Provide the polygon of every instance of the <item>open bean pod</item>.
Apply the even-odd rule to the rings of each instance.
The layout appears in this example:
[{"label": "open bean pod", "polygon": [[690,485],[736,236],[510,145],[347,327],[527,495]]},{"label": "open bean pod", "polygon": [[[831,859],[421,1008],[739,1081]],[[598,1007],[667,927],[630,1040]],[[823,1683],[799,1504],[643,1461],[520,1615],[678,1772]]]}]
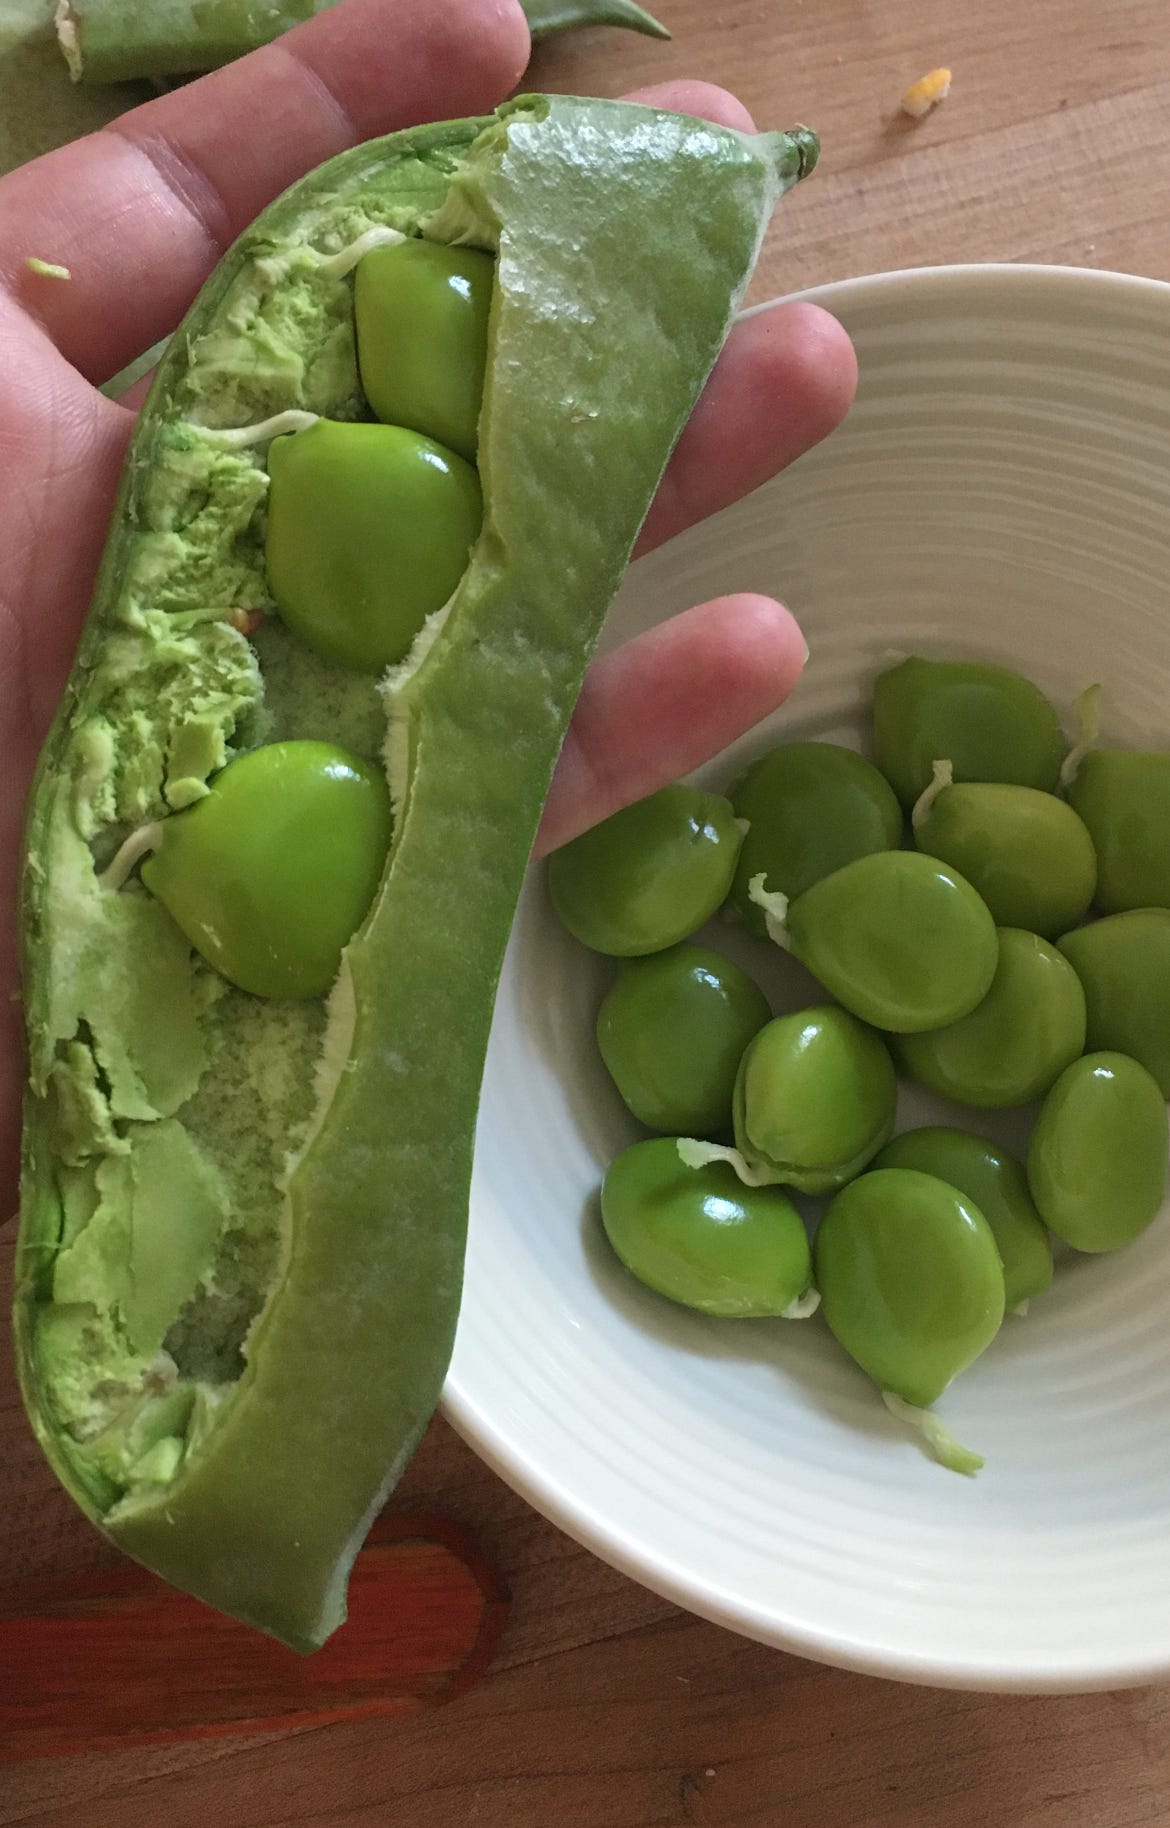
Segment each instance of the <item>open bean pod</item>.
[{"label": "open bean pod", "polygon": [[[584,670],[662,469],[722,343],[776,196],[812,166],[817,142],[806,132],[757,138],[628,104],[524,96],[489,118],[421,127],[346,153],[280,198],[227,254],[173,340],[136,432],[79,657],[40,764],[29,825],[22,932],[29,1055],[17,1304],[20,1369],[31,1422],[65,1486],[112,1540],[177,1585],[306,1651],[341,1623],[349,1563],[438,1401],[458,1314],[474,1128],[495,984],[538,817]],[[473,527],[464,526],[462,566],[393,670],[276,615],[266,551],[271,438],[340,443],[379,439],[357,376],[353,268],[366,252],[402,237],[475,247],[494,259]],[[285,743],[313,749],[322,814],[304,837],[298,780],[252,760]],[[283,982],[280,958],[302,962],[306,932],[340,954],[327,1000],[311,975]],[[369,895],[360,875],[338,886],[353,845],[375,859],[373,900],[349,943],[345,929]],[[384,768],[394,818],[388,854],[379,806],[361,796]],[[191,900],[226,858],[213,915]],[[264,867],[263,859],[289,883],[285,921]],[[328,829],[343,800],[352,845]],[[393,519],[395,466],[387,465],[385,520]],[[323,461],[305,501],[334,473]]]}]

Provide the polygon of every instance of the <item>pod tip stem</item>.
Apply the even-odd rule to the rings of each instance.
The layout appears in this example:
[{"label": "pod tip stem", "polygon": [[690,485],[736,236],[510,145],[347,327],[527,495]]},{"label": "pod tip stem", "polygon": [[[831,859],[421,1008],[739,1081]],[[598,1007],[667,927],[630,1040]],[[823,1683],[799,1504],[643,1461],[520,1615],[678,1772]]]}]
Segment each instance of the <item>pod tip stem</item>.
[{"label": "pod tip stem", "polygon": [[799,177],[803,178],[811,174],[819,161],[820,151],[820,141],[818,136],[812,129],[798,124],[792,131],[791,137],[796,147],[800,162]]},{"label": "pod tip stem", "polygon": [[798,125],[789,130],[768,132],[760,136],[780,175],[781,187],[785,189],[807,177],[815,168],[819,159],[820,143],[818,136],[811,128]]}]

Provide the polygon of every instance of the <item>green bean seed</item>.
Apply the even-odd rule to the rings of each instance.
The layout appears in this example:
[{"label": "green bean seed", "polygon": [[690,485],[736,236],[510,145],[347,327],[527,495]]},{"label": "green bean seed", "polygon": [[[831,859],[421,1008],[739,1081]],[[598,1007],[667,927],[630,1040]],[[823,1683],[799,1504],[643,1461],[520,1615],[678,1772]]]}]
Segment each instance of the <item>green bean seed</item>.
[{"label": "green bean seed", "polygon": [[915,852],[887,852],[865,856],[822,880],[792,902],[787,911],[787,941],[793,952],[847,1009],[876,1028],[903,1033],[941,1027],[968,1013],[989,991],[998,961],[998,937],[989,911],[965,879],[947,865]]},{"label": "green bean seed", "polygon": [[653,955],[626,960],[602,1003],[597,1022],[598,1041],[603,1060],[631,1113],[650,1129],[686,1136],[710,1138],[730,1131],[736,1073],[745,1048],[771,1016],[767,999],[751,978],[730,960],[710,950],[681,945]]},{"label": "green bean seed", "polygon": [[1012,1310],[1050,1286],[1053,1272],[1051,1240],[1030,1196],[1024,1166],[1006,1151],[981,1136],[947,1126],[928,1126],[905,1132],[888,1143],[873,1162],[874,1169],[910,1169],[930,1175],[955,1188],[978,1208],[991,1228],[1002,1263],[1007,1309]]},{"label": "green bean seed", "polygon": [[1170,1099],[1170,911],[1149,908],[1116,915],[1082,926],[1061,939],[1058,947],[1076,971],[1085,992],[1087,1012],[1087,1046],[1094,1050],[1110,1050],[1133,1056],[1155,1077],[1164,1098]]},{"label": "green bean seed", "polygon": [[404,658],[427,617],[444,606],[463,575],[480,528],[482,505],[478,478],[472,466],[434,441],[397,426],[336,423],[322,419],[305,431],[275,439],[269,449],[270,485],[266,549],[269,584],[282,618],[316,653],[354,669],[379,672]]},{"label": "green bean seed", "polygon": [[788,1198],[775,1187],[746,1188],[727,1164],[716,1162],[694,1170],[683,1165],[673,1139],[657,1138],[632,1145],[613,1162],[605,1177],[601,1197],[603,1223],[611,1245],[626,1267],[647,1286],[679,1303],[713,1315],[743,1317],[779,1316],[808,1293],[812,1279],[810,1250],[804,1225]]},{"label": "green bean seed", "polygon": [[1092,841],[1082,820],[1064,801],[1033,788],[1000,783],[945,784],[933,799],[929,790],[914,813],[914,838],[920,850],[955,866],[981,895],[999,926],[1025,929],[1049,938],[1068,932],[1084,915],[1092,900],[1096,877],[1096,860]]},{"label": "green bean seed", "polygon": [[727,799],[684,784],[673,784],[623,809],[552,854],[548,867],[549,890],[556,913],[574,936],[596,951],[624,958],[662,951],[689,936],[713,914],[727,895],[743,835]]},{"label": "green bean seed", "polygon": [[1023,1104],[1047,1091],[1064,1069],[1083,1052],[1086,1032],[1085,997],[1076,973],[1059,951],[1035,934],[1012,928],[1000,928],[997,970],[986,996],[969,1014],[941,1029],[899,1037],[894,1050],[899,1065],[908,1078],[948,1098],[981,1109],[997,1109]]},{"label": "green bean seed", "polygon": [[820,1006],[776,1018],[760,1031],[745,1051],[735,1084],[735,1143],[751,1169],[769,1171],[781,1182],[815,1194],[835,1190],[858,1173],[891,1135],[896,1107],[896,1079],[890,1055],[880,1037],[843,1009]]},{"label": "green bean seed", "polygon": [[495,263],[490,255],[475,249],[412,239],[366,253],[355,273],[355,322],[362,387],[378,420],[422,433],[474,463],[487,352],[487,332]]},{"label": "green bean seed", "polygon": [[874,734],[876,762],[906,807],[910,807],[931,782],[934,761],[946,758],[952,762],[955,781],[1010,782],[1050,792],[1056,787],[1065,747],[1060,724],[1050,704],[1034,685],[1002,667],[966,662],[935,661],[912,656],[879,676],[874,693]]},{"label": "green bean seed", "polygon": [[1041,1217],[1055,1235],[1082,1252],[1104,1252],[1130,1243],[1153,1221],[1165,1197],[1167,1177],[1167,1110],[1162,1095],[1152,1076],[1134,1059],[1116,1052],[1097,1052],[1086,1055],[1065,1070],[1046,1098],[1032,1134],[1027,1161],[1028,1184]]},{"label": "green bean seed", "polygon": [[953,1379],[982,1353],[997,1333],[1004,1314],[1004,1278],[992,1230],[976,1205],[966,1195],[932,1176],[907,1169],[883,1169],[865,1173],[835,1196],[817,1232],[814,1257],[816,1279],[826,1320],[838,1341],[880,1388],[919,1408],[934,1403]]},{"label": "green bean seed", "polygon": [[391,801],[380,769],[334,745],[310,740],[267,744],[238,758],[217,774],[206,797],[161,822],[159,847],[140,869],[143,883],[168,909],[197,952],[238,988],[266,998],[304,998],[323,995],[336,979],[342,950],[366,916],[380,879],[391,837]]},{"label": "green bean seed", "polygon": [[1097,749],[1085,754],[1068,789],[1068,799],[1089,829],[1099,858],[1095,905],[1108,914],[1143,908],[1170,908],[1170,754]]},{"label": "green bean seed", "polygon": [[729,792],[736,814],[749,822],[728,904],[753,932],[765,935],[763,911],[750,899],[749,884],[754,875],[764,871],[770,888],[795,898],[822,878],[861,856],[900,846],[903,826],[902,811],[885,778],[859,754],[841,746],[816,741],[783,745],[756,761]]}]

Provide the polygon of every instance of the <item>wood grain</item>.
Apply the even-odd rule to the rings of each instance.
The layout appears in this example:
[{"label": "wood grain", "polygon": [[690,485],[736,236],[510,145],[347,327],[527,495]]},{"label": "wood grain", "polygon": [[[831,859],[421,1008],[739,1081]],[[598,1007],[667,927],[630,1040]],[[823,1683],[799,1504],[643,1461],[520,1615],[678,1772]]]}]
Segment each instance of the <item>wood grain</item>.
[{"label": "wood grain", "polygon": [[[350,1575],[347,1621],[317,1654],[305,1658],[178,1591],[127,1559],[81,1575],[55,1574],[0,1587],[0,1766],[34,1758],[312,1726],[361,1718],[390,1718],[445,1704],[470,1688],[492,1661],[506,1615],[506,1593],[470,1535],[439,1518],[384,1512],[376,1521]],[[175,1646],[182,1645],[182,1680],[175,1680]]]},{"label": "wood grain", "polygon": [[[438,1511],[473,1529],[511,1585],[514,1609],[493,1669],[476,1690],[434,1716],[330,1726],[259,1743],[233,1741],[52,1760],[3,1774],[0,1823],[65,1828],[464,1828],[972,1828],[1164,1828],[1170,1817],[1170,1689],[1047,1700],[922,1691],[831,1671],[758,1647],[679,1613],[574,1546],[505,1489],[439,1421],[432,1428],[394,1502],[402,1509]],[[764,251],[754,297],[893,266],[1002,259],[1113,267],[1170,279],[1170,33],[1161,0],[660,0],[656,9],[676,34],[668,46],[596,30],[540,47],[527,77],[532,87],[609,94],[678,76],[700,76],[737,90],[763,125],[809,120],[823,135],[822,168],[780,211]],[[12,1414],[0,1414],[8,1504],[0,1520],[0,1569],[10,1576],[85,1564],[89,1533],[41,1467],[3,1383]],[[912,79],[941,62],[954,70],[952,97],[918,125],[898,115],[898,100]]]},{"label": "wood grain", "polygon": [[[534,87],[612,93],[673,77],[697,75],[735,90],[763,126],[809,121],[822,136],[822,161],[815,178],[785,201],[766,241],[752,294],[756,299],[876,270],[966,261],[1020,260],[1107,267],[1170,279],[1170,37],[1161,0],[1030,0],[800,0],[663,0],[660,12],[676,35],[666,47],[589,32],[540,46],[528,75]],[[941,63],[953,68],[950,99],[918,123],[900,113],[900,97],[915,78]]]}]

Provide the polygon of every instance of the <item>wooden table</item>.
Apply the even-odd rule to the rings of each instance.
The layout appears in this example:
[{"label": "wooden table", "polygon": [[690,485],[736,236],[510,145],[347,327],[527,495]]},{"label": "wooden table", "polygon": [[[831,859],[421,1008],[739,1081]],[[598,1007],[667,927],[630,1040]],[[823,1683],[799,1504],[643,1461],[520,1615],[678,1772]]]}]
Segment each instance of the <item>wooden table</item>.
[{"label": "wooden table", "polygon": [[[38,1763],[0,1773],[0,1823],[64,1828],[506,1828],[1156,1828],[1170,1822],[1170,1689],[1057,1699],[979,1697],[924,1691],[830,1671],[750,1644],[677,1611],[578,1549],[512,1494],[436,1421],[394,1502],[412,1510],[434,1509],[472,1526],[511,1582],[514,1613],[491,1674],[461,1702],[411,1720],[327,1727],[265,1741],[233,1741]],[[737,90],[762,124],[815,123],[825,142],[819,175],[784,205],[764,250],[755,297],[897,265],[1001,259],[1109,266],[1170,279],[1170,34],[1164,0],[759,0],[659,0],[672,45],[594,31],[541,48],[529,72],[532,86],[608,94],[675,75],[701,75]],[[0,1568],[7,1576],[81,1566],[92,1553],[87,1529],[40,1466],[7,1376],[0,1387],[0,1429],[9,1505],[0,1521]],[[905,86],[937,63],[953,67],[953,96],[921,124],[897,113]]]}]

